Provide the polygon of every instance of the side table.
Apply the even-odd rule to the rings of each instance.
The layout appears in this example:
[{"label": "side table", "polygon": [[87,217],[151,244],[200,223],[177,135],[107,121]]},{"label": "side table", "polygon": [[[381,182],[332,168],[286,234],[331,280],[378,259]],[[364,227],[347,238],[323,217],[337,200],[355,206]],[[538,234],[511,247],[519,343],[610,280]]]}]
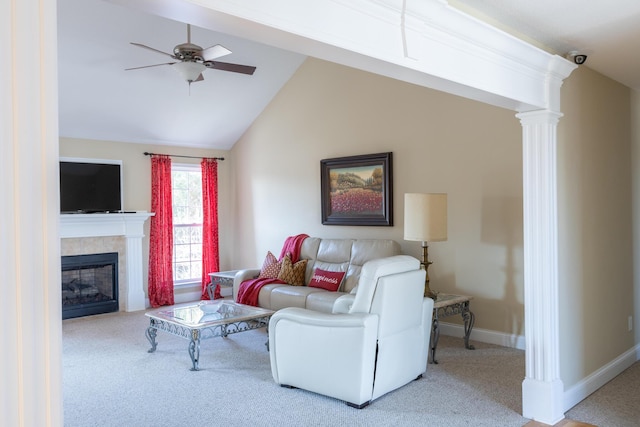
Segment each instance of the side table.
[{"label": "side table", "polygon": [[434,303],[434,307],[432,321],[430,362],[436,364],[438,363],[435,357],[436,350],[439,337],[439,319],[441,318],[460,314],[464,322],[464,339],[465,349],[474,350],[474,346],[469,344],[469,339],[475,320],[475,315],[470,311],[469,307],[471,296],[438,293]]},{"label": "side table", "polygon": [[223,287],[232,287],[236,273],[241,270],[232,270],[228,271],[224,271],[220,272],[208,273],[211,280],[211,283],[207,285],[207,291],[210,300],[214,301],[214,295],[217,284]]}]

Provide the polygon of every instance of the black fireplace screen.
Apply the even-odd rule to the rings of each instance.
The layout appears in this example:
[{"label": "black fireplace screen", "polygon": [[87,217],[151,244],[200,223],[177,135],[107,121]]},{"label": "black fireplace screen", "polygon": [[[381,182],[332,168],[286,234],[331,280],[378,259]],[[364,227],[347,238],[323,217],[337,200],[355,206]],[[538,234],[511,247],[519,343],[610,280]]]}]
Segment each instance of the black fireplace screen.
[{"label": "black fireplace screen", "polygon": [[62,319],[112,312],[118,311],[118,253],[102,253],[96,254],[69,256],[62,256]]}]

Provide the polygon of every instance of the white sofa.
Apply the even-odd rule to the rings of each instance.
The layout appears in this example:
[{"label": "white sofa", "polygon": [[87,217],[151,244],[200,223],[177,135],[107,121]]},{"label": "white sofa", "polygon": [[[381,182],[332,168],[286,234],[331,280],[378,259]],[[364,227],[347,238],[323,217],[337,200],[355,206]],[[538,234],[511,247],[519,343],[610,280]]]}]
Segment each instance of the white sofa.
[{"label": "white sofa", "polygon": [[[258,301],[258,306],[276,311],[283,308],[290,307],[306,308],[321,312],[330,313],[342,310],[352,302],[360,276],[363,265],[368,261],[392,256],[400,254],[400,247],[398,243],[392,240],[382,239],[325,239],[314,237],[308,237],[303,242],[301,248],[300,259],[307,259],[305,278],[305,285],[308,285],[316,268],[328,271],[347,272],[337,292],[331,292],[320,288],[304,286],[295,286],[284,284],[269,284],[262,287],[259,292]],[[233,299],[237,301],[239,287],[243,281],[257,277],[261,269],[248,269],[239,271],[234,278],[233,291]]]},{"label": "white sofa", "polygon": [[425,273],[417,259],[403,255],[374,260],[365,264],[360,275],[357,292],[342,314],[329,314],[301,308],[286,308],[274,313],[269,324],[269,344],[272,374],[275,382],[285,387],[300,388],[346,401],[348,405],[358,408],[366,407],[371,401],[420,377],[426,370],[434,300],[423,297]]}]

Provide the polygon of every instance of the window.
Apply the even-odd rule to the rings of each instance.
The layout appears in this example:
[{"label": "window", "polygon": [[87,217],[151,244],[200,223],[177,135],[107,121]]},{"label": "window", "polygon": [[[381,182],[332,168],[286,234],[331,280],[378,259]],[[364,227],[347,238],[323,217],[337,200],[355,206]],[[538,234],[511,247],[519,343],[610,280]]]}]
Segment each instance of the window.
[{"label": "window", "polygon": [[173,251],[173,265],[174,285],[178,285],[202,281],[202,233],[203,223],[202,200],[202,182],[200,165],[173,164],[172,169],[172,191],[174,246]]}]

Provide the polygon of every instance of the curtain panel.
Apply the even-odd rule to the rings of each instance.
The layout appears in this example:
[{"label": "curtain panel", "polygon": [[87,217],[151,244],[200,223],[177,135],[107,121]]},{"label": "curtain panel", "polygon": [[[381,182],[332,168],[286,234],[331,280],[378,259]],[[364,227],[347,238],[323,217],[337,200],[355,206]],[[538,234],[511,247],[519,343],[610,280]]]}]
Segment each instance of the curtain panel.
[{"label": "curtain panel", "polygon": [[148,293],[151,306],[156,307],[174,304],[173,259],[173,228],[172,207],[171,158],[166,155],[152,155],[152,211],[156,214],[151,217],[150,228],[150,239],[148,281]]},{"label": "curtain panel", "polygon": [[[210,299],[206,289],[210,281],[209,273],[215,272],[219,272],[218,221],[217,167],[218,165],[216,159],[205,159],[201,161],[202,179],[203,213],[203,227],[202,231],[203,237],[202,287],[201,298],[204,300]],[[222,298],[219,285],[217,285],[214,294],[214,299]]]}]

